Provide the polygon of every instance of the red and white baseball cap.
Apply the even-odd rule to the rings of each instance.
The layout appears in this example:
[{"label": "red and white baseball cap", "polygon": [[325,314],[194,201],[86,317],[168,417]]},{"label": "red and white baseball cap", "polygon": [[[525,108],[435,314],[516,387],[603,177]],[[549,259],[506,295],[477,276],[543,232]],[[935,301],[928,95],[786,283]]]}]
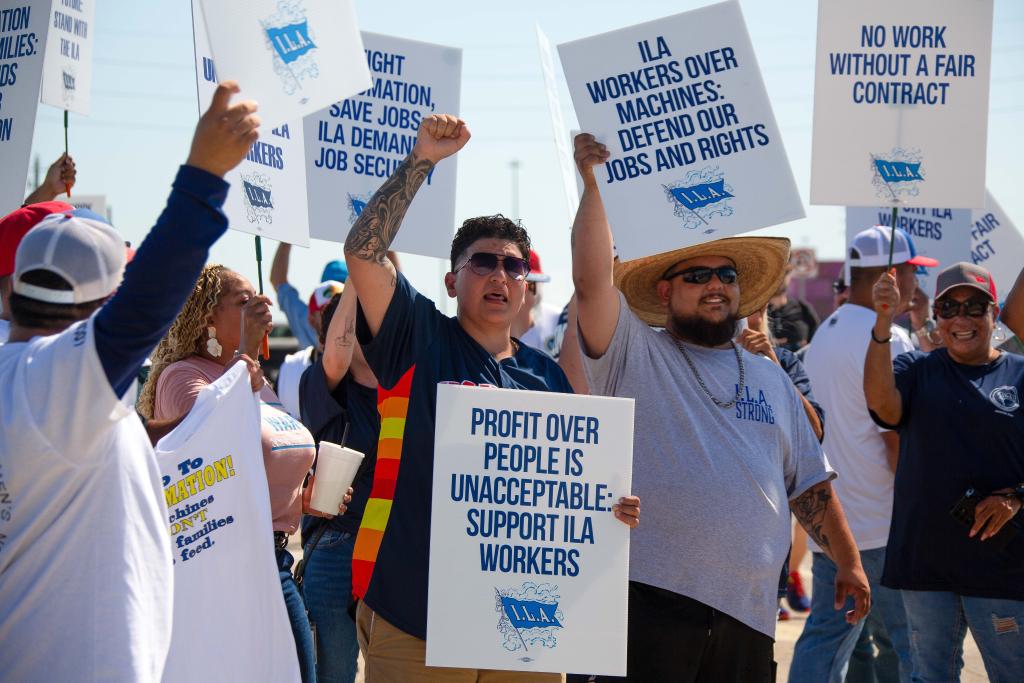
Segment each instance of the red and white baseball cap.
[{"label": "red and white baseball cap", "polygon": [[[79,304],[106,298],[116,290],[122,279],[126,261],[126,252],[123,238],[101,216],[84,209],[72,209],[61,213],[50,214],[24,235],[16,251],[14,273],[13,291],[29,299],[58,304]],[[58,275],[72,286],[70,290],[48,288],[22,281],[24,273],[42,269]]]},{"label": "red and white baseball cap", "polygon": [[936,291],[934,299],[938,300],[954,288],[965,286],[971,287],[981,291],[989,297],[994,304],[998,302],[996,286],[990,272],[986,269],[980,266],[965,262],[959,262],[948,267],[939,273],[936,279]]},{"label": "red and white baseball cap", "polygon": [[52,214],[73,211],[74,207],[64,202],[52,201],[26,205],[12,212],[0,219],[0,277],[11,275],[15,269],[15,257],[17,249],[23,237],[44,218]]},{"label": "red and white baseball cap", "polygon": [[309,300],[308,308],[310,313],[315,313],[320,311],[329,303],[333,296],[343,291],[344,285],[340,282],[333,280],[328,280],[319,284],[314,290]]},{"label": "red and white baseball cap", "polygon": [[526,282],[536,282],[543,283],[550,282],[551,278],[550,276],[543,273],[541,266],[540,258],[536,251],[532,250],[531,249],[529,257],[530,272],[526,277]]},{"label": "red and white baseball cap", "polygon": [[[848,252],[848,268],[861,268],[885,266],[889,263],[890,240],[894,230],[886,226],[877,225],[858,233],[851,242]],[[939,265],[938,260],[917,254],[910,236],[903,229],[895,229],[895,242],[892,246],[892,265],[907,263],[918,266],[933,267]]]}]

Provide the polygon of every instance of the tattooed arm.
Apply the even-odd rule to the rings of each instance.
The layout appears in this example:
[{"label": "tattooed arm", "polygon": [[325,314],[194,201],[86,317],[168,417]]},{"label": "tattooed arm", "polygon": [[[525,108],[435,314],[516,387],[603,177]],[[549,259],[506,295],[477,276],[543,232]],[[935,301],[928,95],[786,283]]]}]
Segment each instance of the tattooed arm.
[{"label": "tattooed arm", "polygon": [[854,609],[847,612],[846,619],[851,624],[865,617],[870,609],[871,599],[869,584],[861,564],[859,552],[848,526],[840,503],[833,490],[831,482],[826,481],[811,487],[790,502],[791,511],[810,537],[837,566],[835,585],[835,610],[841,609],[849,596],[854,599]]},{"label": "tattooed arm", "polygon": [[414,148],[392,175],[375,193],[350,230],[344,248],[351,280],[356,283],[361,306],[372,335],[377,334],[395,290],[397,273],[387,254],[410,204],[419,188],[440,160],[455,153],[465,145],[471,134],[462,120],[450,115],[432,115],[422,121]]}]

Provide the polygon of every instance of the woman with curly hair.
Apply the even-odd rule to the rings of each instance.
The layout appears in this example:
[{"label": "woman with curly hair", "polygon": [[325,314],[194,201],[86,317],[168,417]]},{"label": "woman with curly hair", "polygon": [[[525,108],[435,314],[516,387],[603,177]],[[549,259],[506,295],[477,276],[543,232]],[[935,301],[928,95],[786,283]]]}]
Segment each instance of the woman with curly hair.
[{"label": "woman with curly hair", "polygon": [[[194,289],[177,318],[154,352],[152,370],[140,396],[138,409],[145,417],[158,420],[173,420],[189,412],[201,390],[222,375],[238,353],[257,359],[262,338],[272,327],[269,298],[256,293],[247,278],[221,265],[208,265],[203,270]],[[301,485],[313,462],[315,453],[313,438],[306,428],[283,411],[279,400],[266,382],[260,391],[261,439],[271,502],[275,548],[284,595],[295,639],[303,682],[315,681],[313,638],[302,599],[290,572],[294,559],[287,549],[288,537],[298,529],[305,502]]]}]

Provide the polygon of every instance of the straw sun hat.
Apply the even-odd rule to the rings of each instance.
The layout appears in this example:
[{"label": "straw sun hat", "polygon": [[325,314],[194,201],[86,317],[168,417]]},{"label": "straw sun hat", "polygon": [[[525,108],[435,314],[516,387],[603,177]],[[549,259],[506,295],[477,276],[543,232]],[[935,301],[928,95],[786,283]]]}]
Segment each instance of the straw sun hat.
[{"label": "straw sun hat", "polygon": [[730,259],[736,266],[740,291],[738,318],[744,318],[761,309],[778,289],[783,280],[789,256],[790,240],[778,237],[737,237],[725,238],[664,253],[615,264],[614,276],[615,284],[622,292],[634,313],[648,325],[665,326],[667,307],[657,294],[657,284],[671,267],[683,260],[706,256],[716,256]]}]

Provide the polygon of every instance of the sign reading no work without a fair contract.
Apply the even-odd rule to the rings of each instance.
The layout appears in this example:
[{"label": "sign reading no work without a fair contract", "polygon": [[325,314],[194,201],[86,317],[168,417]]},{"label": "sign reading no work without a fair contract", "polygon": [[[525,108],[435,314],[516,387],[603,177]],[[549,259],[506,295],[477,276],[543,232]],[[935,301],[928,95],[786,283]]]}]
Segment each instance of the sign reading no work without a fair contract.
[{"label": "sign reading no work without a fair contract", "polygon": [[728,1],[663,19],[560,45],[558,49],[581,129],[592,134],[610,150],[610,159],[595,171],[620,257],[627,260],[802,218],[804,213],[738,2]]},{"label": "sign reading no work without a fair contract", "polygon": [[439,384],[435,447],[432,507],[426,664],[434,666],[624,675],[626,670],[626,630],[629,527],[615,519],[611,507],[631,486],[634,400]]},{"label": "sign reading no work without a fair contract", "polygon": [[985,197],[985,172],[993,0],[819,0],[810,203],[870,207],[882,204],[918,207],[983,208]]}]

